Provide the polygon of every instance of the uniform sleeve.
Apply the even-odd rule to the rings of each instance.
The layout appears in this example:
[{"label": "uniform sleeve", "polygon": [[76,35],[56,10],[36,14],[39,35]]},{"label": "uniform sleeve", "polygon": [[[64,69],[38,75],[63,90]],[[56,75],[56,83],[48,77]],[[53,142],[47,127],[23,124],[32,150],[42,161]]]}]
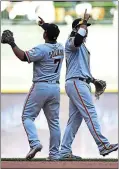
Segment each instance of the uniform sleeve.
[{"label": "uniform sleeve", "polygon": [[67,45],[67,48],[68,46],[70,50],[75,50],[79,47],[80,47],[83,42],[84,39],[86,34],[86,30],[82,28],[80,28],[75,36],[71,37],[69,37]]},{"label": "uniform sleeve", "polygon": [[76,50],[77,48],[76,46],[75,48],[74,41],[75,37],[69,37],[69,39],[68,39],[66,44],[66,48],[70,50]]},{"label": "uniform sleeve", "polygon": [[29,63],[37,61],[43,59],[44,54],[40,46],[38,46],[31,49],[32,50],[25,51],[25,52],[28,62]]},{"label": "uniform sleeve", "polygon": [[68,39],[67,46],[70,50],[75,50],[79,48],[83,42],[84,37],[80,36],[82,35],[77,34],[75,37],[71,37]]}]

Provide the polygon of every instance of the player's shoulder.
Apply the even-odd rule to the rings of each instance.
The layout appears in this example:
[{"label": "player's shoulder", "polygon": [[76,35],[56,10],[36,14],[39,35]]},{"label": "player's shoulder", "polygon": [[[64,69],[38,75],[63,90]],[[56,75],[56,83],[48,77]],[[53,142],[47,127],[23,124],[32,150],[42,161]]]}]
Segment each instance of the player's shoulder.
[{"label": "player's shoulder", "polygon": [[44,47],[53,49],[56,48],[64,48],[63,44],[58,42],[56,43],[51,44],[53,43],[46,43],[45,42]]},{"label": "player's shoulder", "polygon": [[61,43],[57,42],[57,46],[63,48],[64,48],[64,45]]},{"label": "player's shoulder", "polygon": [[69,47],[69,45],[72,41],[74,38],[75,37],[71,37],[69,36],[66,41],[65,44],[65,49],[68,45]]},{"label": "player's shoulder", "polygon": [[70,37],[70,35],[67,39],[65,44],[68,43],[70,43],[73,39],[74,41],[74,37]]},{"label": "player's shoulder", "polygon": [[46,46],[43,44],[38,44],[36,47],[40,49],[42,49]]},{"label": "player's shoulder", "polygon": [[37,44],[39,45],[34,45],[34,48],[37,49],[38,49],[42,50],[43,46],[43,44]]},{"label": "player's shoulder", "polygon": [[48,49],[48,47],[44,44],[46,43],[42,44],[38,44],[36,48],[39,50],[44,54],[45,54]]}]

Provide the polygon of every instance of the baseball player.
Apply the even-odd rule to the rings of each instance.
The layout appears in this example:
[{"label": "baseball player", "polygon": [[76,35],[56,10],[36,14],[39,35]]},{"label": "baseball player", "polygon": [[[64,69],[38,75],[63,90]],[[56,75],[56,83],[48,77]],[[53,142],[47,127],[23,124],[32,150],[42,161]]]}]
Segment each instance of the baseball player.
[{"label": "baseball player", "polygon": [[90,15],[85,10],[84,19],[80,18],[73,21],[72,26],[73,31],[71,33],[65,45],[66,68],[66,84],[65,86],[66,92],[69,98],[69,118],[62,142],[61,147],[60,153],[61,159],[82,159],[80,158],[82,157],[73,155],[71,146],[77,132],[81,124],[83,119],[84,119],[88,127],[90,132],[94,139],[98,147],[100,154],[104,156],[118,149],[118,144],[110,144],[106,137],[102,135],[100,128],[96,111],[92,101],[91,90],[89,83],[92,82],[95,86],[96,90],[95,95],[98,98],[104,91],[106,87],[106,82],[101,80],[94,79],[91,74],[90,69],[90,53],[86,47],[84,43],[86,39],[88,32],[88,28],[86,28],[92,24],[86,22],[90,19]]},{"label": "baseball player", "polygon": [[6,43],[10,45],[14,53],[20,60],[25,62],[32,63],[33,61],[33,84],[30,90],[25,103],[22,116],[22,120],[28,139],[30,147],[30,150],[26,157],[27,161],[33,158],[38,151],[41,151],[42,147],[42,145],[38,137],[34,121],[39,114],[42,108],[43,110],[45,115],[48,123],[50,134],[49,156],[49,160],[57,160],[59,157],[60,135],[59,116],[60,96],[60,92],[59,81],[61,68],[64,56],[64,47],[59,43],[57,41],[60,31],[57,25],[53,24],[45,23],[41,17],[39,23],[39,24],[44,30],[43,39],[44,37],[45,42],[44,44],[40,44],[32,49],[27,51],[23,51],[19,49],[14,40],[13,34],[10,30],[5,30],[2,35],[2,40],[0,41],[4,44]]}]

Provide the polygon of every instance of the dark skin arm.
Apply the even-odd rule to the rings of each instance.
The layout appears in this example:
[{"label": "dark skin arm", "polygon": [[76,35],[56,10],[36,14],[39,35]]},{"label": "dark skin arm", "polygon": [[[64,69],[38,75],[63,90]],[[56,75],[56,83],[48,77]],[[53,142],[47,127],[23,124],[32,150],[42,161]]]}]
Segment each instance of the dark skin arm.
[{"label": "dark skin arm", "polygon": [[[5,30],[2,35],[2,37],[1,42],[4,43],[9,44],[11,47],[13,51],[17,58],[21,60],[22,61],[28,61],[26,55],[24,51],[22,50],[15,44],[13,34],[11,31],[7,30]],[[40,19],[38,23],[39,26],[45,23],[43,19],[40,17],[38,18]]]},{"label": "dark skin arm", "polygon": [[17,58],[21,60],[22,61],[26,61],[25,58],[25,52],[16,46],[12,48],[13,51]]},{"label": "dark skin arm", "polygon": [[[17,57],[19,59],[22,61],[27,61],[27,58],[24,51],[19,48],[20,47],[14,46],[16,47],[12,47],[12,49],[14,53]],[[40,17],[38,18],[40,19],[38,23],[39,26],[43,24],[44,22],[45,24],[44,20]]]}]

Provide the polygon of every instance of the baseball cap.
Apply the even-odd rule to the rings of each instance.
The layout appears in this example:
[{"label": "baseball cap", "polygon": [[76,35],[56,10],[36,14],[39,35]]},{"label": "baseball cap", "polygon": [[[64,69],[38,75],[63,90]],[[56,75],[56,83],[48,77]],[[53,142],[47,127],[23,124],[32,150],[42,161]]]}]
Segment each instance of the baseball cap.
[{"label": "baseball cap", "polygon": [[49,23],[45,23],[42,25],[40,26],[45,30],[43,31],[47,32],[47,35],[50,40],[56,40],[59,35],[60,31],[57,25],[56,25],[52,23],[51,24]]},{"label": "baseball cap", "polygon": [[[75,27],[82,24],[83,23],[83,19],[81,18],[77,18],[79,19],[75,19],[72,24],[72,28],[76,28]],[[87,26],[90,26],[92,24],[88,23],[87,22]]]}]

